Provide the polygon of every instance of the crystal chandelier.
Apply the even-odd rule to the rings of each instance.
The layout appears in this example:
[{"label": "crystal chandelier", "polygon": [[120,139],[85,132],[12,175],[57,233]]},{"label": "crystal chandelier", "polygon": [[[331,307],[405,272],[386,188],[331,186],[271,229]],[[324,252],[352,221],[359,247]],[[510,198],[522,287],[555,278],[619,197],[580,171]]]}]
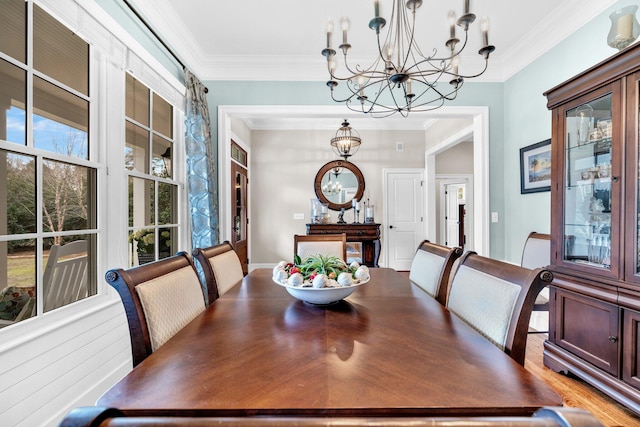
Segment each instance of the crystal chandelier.
[{"label": "crystal chandelier", "polygon": [[349,157],[355,154],[361,144],[361,139],[357,131],[351,127],[345,118],[341,126],[337,131],[334,137],[332,138],[330,143],[334,152],[339,156],[344,158],[347,162]]},{"label": "crystal chandelier", "polygon": [[[469,0],[464,0],[464,14],[457,19],[453,11],[449,12],[449,39],[444,43],[447,49],[445,55],[439,56],[435,48],[430,55],[423,54],[414,37],[417,10],[422,4],[422,0],[394,0],[389,25],[385,35],[380,32],[388,22],[379,13],[379,0],[374,0],[374,17],[369,23],[369,27],[376,32],[378,56],[368,68],[348,63],[348,53],[351,46],[347,41],[348,18],[341,19],[342,43],[338,47],[342,52],[347,75],[338,77],[336,51],[332,47],[333,21],[327,23],[327,47],[321,51],[326,58],[330,79],[327,83],[334,101],[345,103],[350,110],[371,114],[376,117],[383,117],[398,113],[406,117],[410,111],[427,111],[439,108],[447,101],[455,99],[465,80],[482,75],[487,70],[489,56],[496,48],[488,43],[489,20],[483,17],[480,24],[483,42],[483,46],[478,52],[484,59],[484,66],[481,71],[470,74],[459,73],[460,55],[467,45],[469,25],[475,21],[476,16],[469,12]],[[344,97],[335,93],[339,82],[345,82]],[[456,35],[456,25],[464,31],[462,43]]]}]

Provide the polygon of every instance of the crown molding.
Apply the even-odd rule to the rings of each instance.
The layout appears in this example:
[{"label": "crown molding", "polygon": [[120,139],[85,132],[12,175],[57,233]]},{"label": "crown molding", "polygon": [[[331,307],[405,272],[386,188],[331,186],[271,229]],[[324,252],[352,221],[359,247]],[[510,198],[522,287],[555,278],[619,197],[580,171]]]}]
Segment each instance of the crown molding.
[{"label": "crown molding", "polygon": [[191,32],[183,30],[190,27],[180,17],[171,1],[155,0],[129,0],[138,12],[142,14],[149,25],[155,30],[180,58],[187,68],[200,77],[204,66],[199,58],[203,58],[206,54],[201,50],[199,41],[193,37]]},{"label": "crown molding", "polygon": [[[300,56],[236,55],[206,55],[200,47],[199,41],[193,38],[192,33],[182,29],[190,27],[180,19],[174,5],[170,1],[146,0],[130,0],[134,5],[182,58],[184,63],[203,80],[285,81],[327,81],[326,61],[320,54]],[[564,0],[542,21],[531,31],[525,34],[510,48],[504,51],[497,50],[491,57],[489,67],[485,74],[473,80],[476,82],[504,82],[611,6],[616,3],[616,0]],[[470,70],[477,69],[481,64],[477,55],[462,58],[462,64]],[[352,62],[366,64],[371,62],[371,58],[354,58]]]},{"label": "crown molding", "polygon": [[[559,2],[558,7],[549,14],[551,18],[542,21],[502,54],[503,58],[503,81],[507,80],[579,29],[618,1],[616,0],[572,0]],[[603,34],[603,39],[607,37]]]}]

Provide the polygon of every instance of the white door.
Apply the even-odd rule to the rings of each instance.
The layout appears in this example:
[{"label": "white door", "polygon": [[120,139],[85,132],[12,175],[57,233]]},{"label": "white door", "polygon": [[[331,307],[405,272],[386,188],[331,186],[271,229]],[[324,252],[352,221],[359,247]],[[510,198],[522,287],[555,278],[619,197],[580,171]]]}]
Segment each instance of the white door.
[{"label": "white door", "polygon": [[445,214],[446,234],[444,244],[449,247],[462,246],[462,245],[459,241],[460,221],[464,219],[459,218],[459,214],[460,194],[464,192],[464,184],[450,184],[445,186]]},{"label": "white door", "polygon": [[[463,221],[464,245],[464,250],[474,250],[474,223],[473,184],[471,175],[461,176],[452,176],[439,175],[439,212],[437,216],[438,226],[437,237],[438,235],[437,243],[451,247],[458,246],[463,246],[459,243],[459,221]],[[462,218],[459,217],[460,211],[459,206],[464,204],[464,214]]]},{"label": "white door", "polygon": [[387,267],[402,271],[409,270],[416,250],[419,244],[424,238],[423,207],[423,172],[419,170],[406,171],[400,170],[396,171],[386,170],[385,175],[386,198],[385,203],[386,218],[383,225],[385,229],[384,237],[386,241]]}]

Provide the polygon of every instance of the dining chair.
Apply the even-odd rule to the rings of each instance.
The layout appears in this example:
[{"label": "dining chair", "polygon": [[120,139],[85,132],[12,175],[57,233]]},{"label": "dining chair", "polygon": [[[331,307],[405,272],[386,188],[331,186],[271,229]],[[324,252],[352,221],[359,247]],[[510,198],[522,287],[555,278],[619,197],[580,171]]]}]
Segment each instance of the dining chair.
[{"label": "dining chair", "polygon": [[[527,268],[546,268],[550,263],[550,245],[551,235],[542,233],[532,232],[528,235],[524,245],[521,261],[521,266]],[[548,287],[546,287],[538,294],[532,311],[549,311],[549,294]],[[549,331],[539,331],[546,334]]]},{"label": "dining chair", "polygon": [[109,270],[105,275],[105,280],[120,294],[129,326],[134,368],[205,309],[205,300],[203,290],[189,253],[179,251],[176,255],[127,269],[120,268]]},{"label": "dining chair", "polygon": [[294,235],[294,255],[297,255],[304,259],[310,256],[319,254],[324,255],[329,255],[337,257],[345,261],[347,260],[346,247],[346,233],[339,234],[329,234],[307,235]]},{"label": "dining chair", "polygon": [[452,269],[447,302],[447,308],[483,335],[517,362],[524,365],[529,322],[535,299],[541,289],[549,284],[553,278],[552,273],[541,268],[529,269],[505,262],[481,256],[471,250],[461,256]]},{"label": "dining chair", "polygon": [[52,245],[43,274],[43,307],[45,312],[58,308],[64,305],[72,303],[88,296],[88,242],[84,240],[77,240],[63,245]]},{"label": "dining chair", "polygon": [[409,277],[411,281],[420,287],[443,305],[446,305],[446,301],[450,274],[454,261],[460,257],[464,251],[459,247],[452,248],[432,243],[426,239],[418,246],[411,265]]},{"label": "dining chair", "polygon": [[205,248],[196,248],[192,254],[202,268],[208,294],[208,303],[210,304],[243,279],[244,275],[240,259],[228,240],[219,244]]}]

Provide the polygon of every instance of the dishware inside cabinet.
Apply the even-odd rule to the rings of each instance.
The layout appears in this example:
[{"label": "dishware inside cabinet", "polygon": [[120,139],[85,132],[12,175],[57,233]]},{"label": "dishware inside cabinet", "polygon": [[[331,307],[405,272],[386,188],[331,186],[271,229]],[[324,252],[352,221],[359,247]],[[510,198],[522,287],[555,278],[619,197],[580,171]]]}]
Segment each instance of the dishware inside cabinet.
[{"label": "dishware inside cabinet", "polygon": [[612,95],[608,94],[567,111],[565,116],[566,142],[566,180],[565,191],[564,234],[565,243],[564,260],[609,269],[610,269],[611,227],[611,201],[612,122],[611,117]]}]

